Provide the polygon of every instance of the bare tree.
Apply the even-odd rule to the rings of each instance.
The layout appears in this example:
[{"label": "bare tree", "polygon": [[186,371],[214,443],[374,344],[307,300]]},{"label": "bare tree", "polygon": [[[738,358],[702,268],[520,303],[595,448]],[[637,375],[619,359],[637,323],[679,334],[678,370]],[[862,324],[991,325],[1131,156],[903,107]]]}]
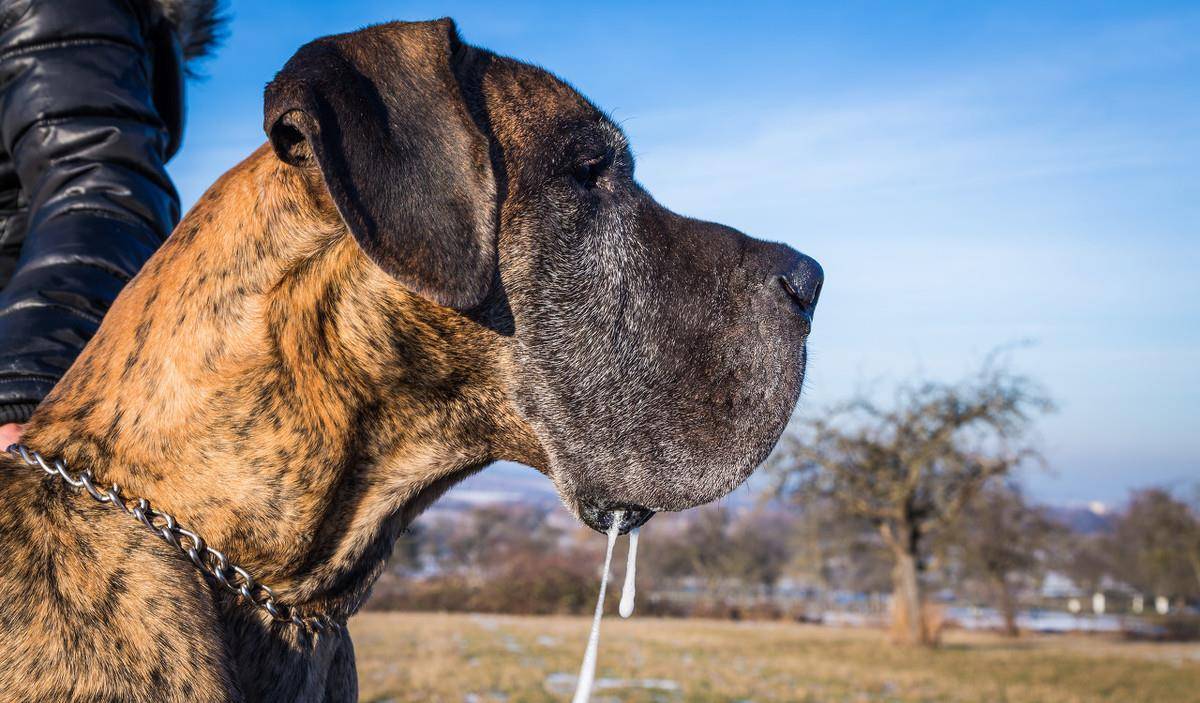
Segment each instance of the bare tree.
[{"label": "bare tree", "polygon": [[1153,488],[1135,492],[1131,497],[1129,504],[1117,521],[1112,539],[1118,577],[1147,593],[1185,598],[1200,597],[1200,521],[1187,504],[1163,489]]},{"label": "bare tree", "polygon": [[730,556],[728,567],[730,576],[742,580],[751,585],[757,586],[769,600],[791,557],[789,540],[790,524],[787,516],[759,509],[742,516],[729,530]]},{"label": "bare tree", "polygon": [[702,585],[706,606],[719,610],[752,596],[761,604],[770,605],[778,583],[791,557],[789,538],[794,531],[794,519],[787,514],[763,508],[739,514],[719,506],[707,506],[678,517],[675,522],[680,529],[665,531],[660,527],[655,530],[653,542],[648,543],[644,568],[639,566],[639,577],[644,571],[651,577],[678,584],[689,579]]},{"label": "bare tree", "polygon": [[771,460],[780,494],[802,500],[813,497],[829,499],[849,515],[869,520],[877,529],[894,559],[893,588],[894,615],[903,626],[902,638],[909,643],[930,644],[933,638],[926,625],[921,579],[927,539],[953,521],[965,505],[986,482],[1038,457],[1024,441],[1032,413],[1051,410],[1051,403],[1029,379],[1009,373],[989,360],[978,374],[956,384],[931,382],[899,388],[891,406],[882,406],[862,394],[820,415],[796,422]]},{"label": "bare tree", "polygon": [[1063,573],[1081,590],[1086,593],[1094,593],[1102,589],[1107,577],[1112,577],[1116,570],[1112,553],[1113,545],[1111,535],[1100,533],[1082,533],[1065,529],[1051,542],[1052,559]]},{"label": "bare tree", "polygon": [[969,504],[969,509],[949,538],[961,551],[961,559],[969,575],[984,581],[992,592],[996,606],[1003,616],[1005,633],[1011,636],[1018,636],[1017,617],[1017,593],[1023,579],[1035,576],[1041,567],[1040,558],[1057,527],[1038,507],[1027,503],[1020,489],[1011,483],[997,481],[981,490]]},{"label": "bare tree", "polygon": [[830,605],[828,598],[835,591],[849,591],[877,593],[887,590],[890,583],[890,559],[882,545],[878,531],[872,523],[860,517],[848,514],[833,501],[822,497],[812,496],[803,505],[793,525],[791,566],[794,572],[819,585],[825,595],[822,605],[826,607]]},{"label": "bare tree", "polygon": [[654,570],[667,579],[697,578],[703,581],[705,589],[710,597],[718,597],[721,584],[730,570],[728,565],[731,559],[730,543],[727,536],[732,521],[730,513],[719,506],[705,506],[681,517],[686,523],[686,529],[678,532],[656,535],[655,552],[657,556],[643,570]]}]

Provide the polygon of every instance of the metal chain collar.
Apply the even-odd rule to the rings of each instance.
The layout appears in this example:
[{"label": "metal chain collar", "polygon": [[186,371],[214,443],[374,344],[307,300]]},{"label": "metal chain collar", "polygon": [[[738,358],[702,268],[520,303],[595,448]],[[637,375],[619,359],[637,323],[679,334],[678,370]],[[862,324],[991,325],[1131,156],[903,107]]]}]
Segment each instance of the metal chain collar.
[{"label": "metal chain collar", "polygon": [[198,569],[238,596],[251,606],[266,611],[276,622],[286,622],[308,630],[319,631],[342,628],[342,623],[331,615],[319,612],[302,616],[294,607],[277,602],[275,593],[270,587],[258,582],[243,568],[230,562],[222,552],[207,545],[202,537],[178,524],[172,515],[152,508],[146,499],[128,499],[122,496],[118,485],[114,484],[102,492],[94,483],[91,471],[86,469],[73,477],[60,458],[50,463],[38,453],[20,444],[13,444],[6,450],[30,466],[37,466],[50,475],[59,477],[72,487],[83,489],[96,501],[119,509],[133,517],[152,532],[187,556]]}]

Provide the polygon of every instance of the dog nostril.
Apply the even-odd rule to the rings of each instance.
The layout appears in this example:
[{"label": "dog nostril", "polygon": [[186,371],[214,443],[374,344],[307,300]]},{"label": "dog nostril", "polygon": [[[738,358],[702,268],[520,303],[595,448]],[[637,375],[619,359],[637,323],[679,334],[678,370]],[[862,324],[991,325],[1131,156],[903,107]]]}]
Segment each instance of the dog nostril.
[{"label": "dog nostril", "polygon": [[807,315],[811,317],[819,299],[824,277],[820,264],[810,257],[801,254],[799,259],[787,273],[780,276],[779,280],[785,291],[801,308]]}]

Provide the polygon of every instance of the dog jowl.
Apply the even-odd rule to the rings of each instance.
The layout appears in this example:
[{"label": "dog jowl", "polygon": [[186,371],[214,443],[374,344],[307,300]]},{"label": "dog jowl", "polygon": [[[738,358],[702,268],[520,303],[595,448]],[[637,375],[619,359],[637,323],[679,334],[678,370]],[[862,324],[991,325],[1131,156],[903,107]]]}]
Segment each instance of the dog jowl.
[{"label": "dog jowl", "polygon": [[[530,464],[552,479],[567,506],[589,526],[605,531],[613,508],[625,509],[626,531],[658,511],[686,509],[718,498],[740,484],[769,453],[796,403],[805,371],[805,345],[823,279],[818,263],[792,249],[669,212],[638,185],[626,137],[606,116],[567,84],[541,69],[464,44],[450,21],[380,25],[311,42],[299,50],[265,90],[265,129],[270,142],[216,182],[114,304],[96,337],[34,416],[25,434],[29,446],[153,501],[273,588],[281,604],[346,616],[359,608],[403,527],[454,483],[500,458]],[[88,674],[92,662],[119,661],[128,673],[161,666],[158,650],[114,646],[110,623],[119,621],[131,637],[183,637],[205,665],[173,676],[145,677],[148,700],[172,699],[186,682],[189,700],[337,700],[353,698],[353,654],[344,633],[301,640],[212,590],[179,555],[146,540],[126,516],[82,505],[86,497],[2,459],[8,483],[0,483],[0,547],[14,557],[0,562],[0,640],[24,643],[0,654],[0,685],[31,686],[20,672],[69,658],[83,668],[55,680],[82,699],[127,694],[105,676]],[[31,699],[71,698],[61,689],[38,689]],[[55,580],[30,580],[28,571],[50,568]],[[147,608],[166,588],[173,607]],[[152,572],[154,584],[129,585]]]}]

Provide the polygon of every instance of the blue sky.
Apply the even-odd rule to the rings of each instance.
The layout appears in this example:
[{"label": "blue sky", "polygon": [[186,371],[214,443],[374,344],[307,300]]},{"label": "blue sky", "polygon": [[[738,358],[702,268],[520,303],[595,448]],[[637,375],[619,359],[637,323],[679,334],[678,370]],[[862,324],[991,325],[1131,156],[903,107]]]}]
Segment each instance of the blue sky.
[{"label": "blue sky", "polygon": [[188,134],[172,169],[186,207],[219,175],[261,143],[261,89],[298,46],[314,37],[384,20],[453,16],[467,41],[544,66],[569,80],[624,125],[638,157],[638,179],[666,205],[688,215],[724,222],[758,237],[786,242],[822,261],[828,276],[811,343],[812,361],[803,404],[813,408],[864,387],[880,387],[915,374],[951,379],[966,374],[997,345],[1034,341],[1011,356],[1015,367],[1042,380],[1061,407],[1038,428],[1052,470],[1026,476],[1035,494],[1050,501],[1119,501],[1129,487],[1158,483],[1181,488],[1200,481],[1200,41],[1200,7],[1179,3],[843,3],[821,8],[795,3],[431,3],[294,1],[233,2],[230,37],[216,59],[203,66],[208,79],[190,85]]}]

